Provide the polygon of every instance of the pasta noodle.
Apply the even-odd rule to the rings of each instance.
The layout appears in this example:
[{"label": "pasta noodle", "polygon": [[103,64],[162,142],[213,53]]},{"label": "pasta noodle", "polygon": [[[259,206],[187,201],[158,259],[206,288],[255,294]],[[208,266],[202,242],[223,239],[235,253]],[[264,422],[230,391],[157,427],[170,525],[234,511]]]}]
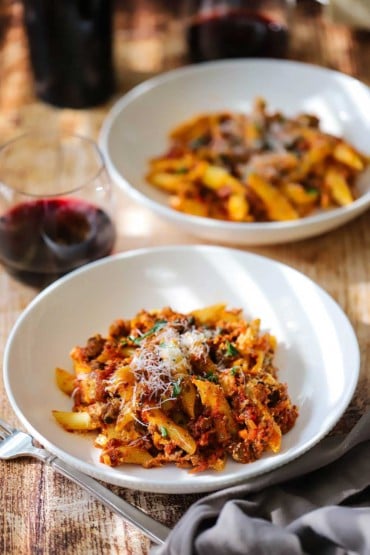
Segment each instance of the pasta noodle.
[{"label": "pasta noodle", "polygon": [[131,319],[114,321],[106,338],[98,334],[90,338],[84,347],[75,347],[71,353],[74,369],[73,375],[62,368],[55,369],[58,387],[73,399],[72,411],[53,411],[55,418],[65,429],[73,431],[96,430],[95,444],[101,451],[101,461],[111,467],[131,462],[149,468],[171,463],[194,472],[223,469],[228,456],[241,463],[248,463],[259,458],[267,451],[278,452],[281,448],[281,437],[293,427],[298,415],[298,409],[290,400],[286,384],[279,382],[274,361],[276,341],[272,335],[260,332],[260,320],[245,321],[241,309],[227,309],[226,304],[216,304],[184,315],[168,307],[150,311],[142,310]]},{"label": "pasta noodle", "polygon": [[276,221],[293,220],[309,215],[318,210],[326,210],[352,203],[357,196],[356,181],[361,172],[368,166],[368,159],[344,140],[321,130],[319,119],[311,114],[302,114],[290,118],[279,112],[268,112],[264,98],[257,98],[250,114],[229,112],[205,113],[183,123],[171,131],[169,148],[164,154],[149,161],[149,170],[146,176],[149,183],[167,193],[170,206],[176,210],[197,216],[240,222]]}]

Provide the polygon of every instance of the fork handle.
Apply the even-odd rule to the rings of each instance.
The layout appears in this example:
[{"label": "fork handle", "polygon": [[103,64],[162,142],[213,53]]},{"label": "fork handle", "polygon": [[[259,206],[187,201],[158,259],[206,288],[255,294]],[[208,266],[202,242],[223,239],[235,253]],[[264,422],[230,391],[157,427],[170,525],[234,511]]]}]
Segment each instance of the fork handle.
[{"label": "fork handle", "polygon": [[75,469],[57,457],[53,457],[47,461],[54,469],[86,490],[94,497],[103,503],[107,507],[121,517],[122,517],[138,528],[149,538],[158,545],[163,544],[171,530],[158,522],[142,511],[133,506],[114,493],[108,488],[95,479]]}]

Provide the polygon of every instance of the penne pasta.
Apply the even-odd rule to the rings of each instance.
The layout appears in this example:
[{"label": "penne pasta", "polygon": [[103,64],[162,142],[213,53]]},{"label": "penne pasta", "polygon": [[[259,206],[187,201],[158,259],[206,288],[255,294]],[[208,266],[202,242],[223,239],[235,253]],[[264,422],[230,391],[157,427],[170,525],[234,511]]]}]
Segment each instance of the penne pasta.
[{"label": "penne pasta", "polygon": [[118,320],[110,326],[106,337],[96,335],[89,338],[85,346],[75,347],[71,352],[72,363],[77,372],[77,376],[59,368],[56,369],[57,386],[72,397],[71,411],[53,411],[54,418],[65,430],[76,432],[96,431],[95,447],[101,451],[100,461],[108,465],[137,464],[147,468],[171,464],[197,472],[208,470],[221,471],[230,456],[239,463],[248,463],[261,457],[266,450],[275,453],[281,449],[281,436],[292,428],[298,416],[298,409],[290,400],[286,385],[278,381],[274,358],[277,346],[276,339],[267,332],[260,332],[260,319],[247,321],[239,308],[229,309],[224,302],[185,313],[177,312],[169,307],[148,311],[142,310],[129,320]]},{"label": "penne pasta", "polygon": [[167,194],[169,205],[175,210],[196,216],[239,222],[288,221],[305,217],[319,210],[327,210],[352,203],[359,194],[356,187],[357,179],[370,163],[368,158],[343,139],[321,130],[319,119],[311,114],[299,114],[294,117],[288,117],[280,112],[268,111],[266,101],[261,98],[256,98],[250,113],[218,112],[201,114],[181,124],[169,134],[169,146],[166,152],[148,161],[147,182]]}]

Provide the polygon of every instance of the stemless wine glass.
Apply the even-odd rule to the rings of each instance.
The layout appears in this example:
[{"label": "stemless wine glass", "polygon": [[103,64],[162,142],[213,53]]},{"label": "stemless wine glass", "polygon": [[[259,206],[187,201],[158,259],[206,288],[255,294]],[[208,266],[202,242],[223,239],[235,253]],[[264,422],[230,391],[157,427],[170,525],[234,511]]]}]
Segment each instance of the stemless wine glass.
[{"label": "stemless wine glass", "polygon": [[95,142],[82,136],[60,133],[46,133],[35,131],[26,133],[0,147],[0,261],[11,275],[22,282],[35,287],[43,287],[68,272],[86,263],[103,257],[111,253],[115,242],[115,226],[113,222],[113,210],[112,187],[100,152]]},{"label": "stemless wine glass", "polygon": [[186,38],[189,60],[193,63],[218,59],[252,57],[268,57],[281,58],[286,55],[289,33],[289,20],[296,0],[186,0],[185,4]]}]

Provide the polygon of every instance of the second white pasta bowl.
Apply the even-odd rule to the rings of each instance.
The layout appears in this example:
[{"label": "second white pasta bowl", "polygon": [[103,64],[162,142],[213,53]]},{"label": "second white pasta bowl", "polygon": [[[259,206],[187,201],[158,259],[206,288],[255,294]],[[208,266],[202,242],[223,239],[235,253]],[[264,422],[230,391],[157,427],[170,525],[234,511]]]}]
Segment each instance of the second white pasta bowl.
[{"label": "second white pasta bowl", "polygon": [[237,223],[189,215],[172,209],[168,204],[167,195],[147,183],[145,177],[150,159],[163,153],[168,145],[168,133],[178,124],[200,113],[225,110],[249,113],[255,97],[262,96],[271,110],[278,110],[290,117],[303,112],[314,114],[320,118],[321,128],[325,131],[342,137],[366,155],[370,154],[368,143],[368,131],[370,127],[370,89],[355,79],[335,71],[298,62],[275,60],[230,60],[188,66],[168,72],[141,84],[122,97],[114,106],[103,124],[100,141],[106,160],[108,170],[114,182],[138,202],[185,231],[204,239],[226,244],[245,245],[258,245],[280,243],[303,239],[330,231],[360,215],[370,206],[370,179],[366,176],[360,184],[360,196],[350,205],[314,214],[294,221]]}]

